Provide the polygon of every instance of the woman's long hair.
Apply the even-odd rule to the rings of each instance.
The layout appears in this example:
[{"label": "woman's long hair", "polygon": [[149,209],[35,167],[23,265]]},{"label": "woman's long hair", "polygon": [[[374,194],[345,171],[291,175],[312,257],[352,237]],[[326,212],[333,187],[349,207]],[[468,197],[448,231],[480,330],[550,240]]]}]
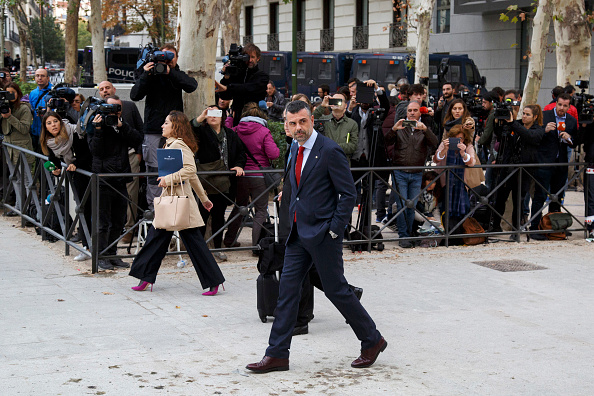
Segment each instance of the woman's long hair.
[{"label": "woman's long hair", "polygon": [[447,114],[444,120],[444,125],[450,121],[454,120],[455,119],[453,115],[452,114],[452,109],[454,105],[459,103],[462,104],[464,110],[462,116],[460,117],[462,122],[467,119],[466,118],[470,117],[470,114],[468,110],[466,105],[462,99],[454,99],[449,105],[448,109]]},{"label": "woman's long hair", "polygon": [[[60,115],[53,111],[48,111],[43,117],[41,123],[40,144],[42,151],[45,155],[49,154],[47,143],[48,139],[55,138],[55,142],[59,143],[63,140],[68,141],[69,137],[67,132],[63,121]],[[57,136],[54,137],[46,128],[46,122],[49,117],[54,117],[59,120],[60,124],[60,131]]]},{"label": "woman's long hair", "polygon": [[454,125],[447,134],[447,138],[454,137],[455,137],[462,132],[464,136],[462,143],[467,146],[472,145],[473,131],[462,127],[462,125]]},{"label": "woman's long hair", "polygon": [[535,117],[533,125],[537,125],[542,126],[543,124],[543,115],[542,110],[540,105],[536,104],[532,104],[530,105],[526,105],[525,108],[527,108],[531,110],[532,111],[532,115]]},{"label": "woman's long hair", "polygon": [[172,126],[172,137],[178,138],[182,138],[185,144],[190,148],[193,153],[196,153],[198,149],[198,146],[194,135],[192,131],[190,123],[186,115],[179,111],[174,111],[169,112],[169,116]]},{"label": "woman's long hair", "polygon": [[19,85],[14,82],[11,82],[3,89],[6,90],[9,88],[13,88],[16,92],[17,93],[15,102],[10,106],[12,106],[12,110],[17,110],[20,106],[22,102],[21,101],[23,95]]}]

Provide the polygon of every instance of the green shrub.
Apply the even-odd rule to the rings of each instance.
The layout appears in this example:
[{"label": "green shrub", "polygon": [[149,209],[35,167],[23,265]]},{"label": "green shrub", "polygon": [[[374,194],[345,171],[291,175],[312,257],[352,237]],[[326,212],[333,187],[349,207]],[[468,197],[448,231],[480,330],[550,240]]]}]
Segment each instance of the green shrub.
[{"label": "green shrub", "polygon": [[285,169],[285,155],[287,148],[285,131],[284,130],[284,123],[278,122],[268,121],[268,127],[277,146],[279,147],[280,153],[279,157],[273,163],[274,167],[278,169]]},{"label": "green shrub", "polygon": [[15,79],[16,80],[12,80],[19,85],[23,95],[29,94],[30,92],[36,88],[37,88],[37,85],[33,82],[28,82],[24,83],[19,80]]}]

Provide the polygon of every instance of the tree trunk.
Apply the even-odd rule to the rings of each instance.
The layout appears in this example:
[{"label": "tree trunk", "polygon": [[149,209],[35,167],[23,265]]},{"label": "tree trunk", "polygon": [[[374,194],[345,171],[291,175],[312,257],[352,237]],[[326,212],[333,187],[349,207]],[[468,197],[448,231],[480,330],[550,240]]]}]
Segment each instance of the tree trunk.
[{"label": "tree trunk", "polygon": [[522,102],[518,116],[521,117],[522,111],[525,105],[537,103],[543,76],[545,62],[547,43],[547,37],[549,32],[551,19],[553,14],[553,0],[540,0],[532,24],[532,35],[530,47],[529,62],[527,76],[524,87]]},{"label": "tree trunk", "polygon": [[92,54],[93,58],[93,80],[96,84],[107,80],[107,75],[105,62],[104,41],[104,34],[102,26],[101,11],[102,11],[101,0],[90,0],[91,10],[91,14],[89,20],[89,25],[92,37],[92,44],[93,50]]},{"label": "tree trunk", "polygon": [[21,61],[19,73],[22,82],[27,82],[27,64],[28,66],[27,47],[28,34],[29,30],[21,18],[22,14],[17,2],[16,2],[9,5],[9,9],[13,15],[17,25],[17,29],[19,33],[19,41],[21,56]]},{"label": "tree trunk", "polygon": [[232,43],[240,44],[240,17],[242,2],[242,0],[225,0],[225,5],[223,9],[221,27],[223,42],[223,53],[227,53]]},{"label": "tree trunk", "polygon": [[184,113],[191,119],[199,115],[207,105],[214,103],[214,77],[219,25],[220,27],[223,4],[221,0],[180,0],[176,36],[176,43],[179,50],[178,64],[187,74],[198,82],[198,88],[191,94],[184,93]]},{"label": "tree trunk", "polygon": [[555,40],[558,45],[556,49],[557,73],[557,84],[561,86],[568,84],[574,84],[576,80],[589,80],[590,74],[590,54],[592,42],[592,37],[585,11],[584,0],[554,0],[555,12],[554,24],[555,36]]},{"label": "tree trunk", "polygon": [[69,0],[65,30],[65,73],[64,82],[75,85],[79,84],[78,77],[78,45],[77,41],[78,35],[78,23],[80,0]]},{"label": "tree trunk", "polygon": [[420,82],[420,78],[429,76],[429,42],[432,18],[435,0],[418,0],[418,7],[415,13],[416,19],[417,41],[415,63],[415,76],[414,81],[416,85]]}]

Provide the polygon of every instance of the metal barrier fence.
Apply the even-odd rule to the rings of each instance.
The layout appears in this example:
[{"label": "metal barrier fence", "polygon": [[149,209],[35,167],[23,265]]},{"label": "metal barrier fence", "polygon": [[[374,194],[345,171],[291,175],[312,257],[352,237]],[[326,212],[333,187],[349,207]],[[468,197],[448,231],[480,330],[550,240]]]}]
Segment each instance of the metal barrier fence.
[{"label": "metal barrier fence", "polygon": [[[541,214],[550,202],[557,202],[573,219],[576,226],[568,230],[574,232],[583,231],[586,238],[588,232],[585,224],[567,209],[561,197],[569,185],[585,174],[586,163],[554,164],[501,165],[493,164],[480,165],[482,169],[503,168],[504,176],[485,196],[469,190],[469,194],[474,194],[478,204],[454,225],[450,224],[449,194],[445,194],[443,221],[443,231],[433,235],[417,236],[405,238],[383,238],[380,233],[395,223],[397,218],[408,208],[414,209],[425,220],[430,220],[415,208],[414,202],[429,188],[431,184],[421,188],[416,197],[406,199],[390,181],[384,178],[386,173],[391,174],[396,170],[416,171],[435,170],[439,176],[435,180],[438,184],[440,175],[445,174],[445,192],[449,191],[451,180],[465,181],[453,171],[465,167],[461,166],[382,167],[352,168],[357,175],[356,184],[367,190],[364,204],[371,209],[373,205],[373,193],[376,179],[394,191],[397,199],[403,200],[401,209],[395,212],[389,221],[375,229],[372,209],[365,211],[366,219],[360,218],[367,228],[350,225],[343,244],[370,251],[378,244],[395,241],[443,240],[446,247],[455,239],[471,237],[497,237],[511,235],[519,242],[520,236],[555,231],[528,230],[531,221]],[[98,219],[101,189],[110,188],[125,199],[135,212],[140,208],[108,183],[109,179],[124,177],[141,177],[158,176],[154,173],[96,174],[77,169],[76,173],[89,179],[84,192],[78,190],[73,194],[75,218],[70,219],[70,189],[75,172],[62,172],[60,176],[55,176],[42,165],[48,157],[11,144],[3,143],[2,185],[3,189],[1,206],[20,214],[22,228],[29,223],[39,228],[42,239],[50,235],[64,242],[66,255],[70,255],[70,247],[85,253],[85,249],[70,240],[77,225],[89,243],[89,250],[92,261],[92,273],[98,272],[97,261],[101,259],[134,257],[128,244],[128,255],[106,255],[106,251],[120,242],[125,233],[100,252],[98,247],[99,221],[91,221],[91,228],[84,214],[84,206],[90,204],[92,208],[91,219]],[[531,213],[531,217],[526,223],[516,227],[495,210],[493,199],[500,188],[513,177],[517,176],[517,190],[521,190],[523,178],[527,177],[534,182],[536,188],[544,188],[529,170],[534,168],[563,167],[574,166],[577,170],[559,191],[546,191],[548,199],[538,213]],[[511,227],[510,231],[463,234],[460,229],[465,220],[474,215],[479,206],[486,207],[497,221],[502,220]],[[228,219],[221,229],[214,230],[207,243],[225,230],[230,223],[239,218],[244,218],[238,236],[244,227],[248,214],[253,213],[255,201],[264,196],[268,197],[273,187],[269,187],[257,197],[253,198],[247,206],[239,206],[229,198],[228,203],[239,209],[236,215]],[[126,233],[134,232],[145,222],[153,220],[153,213],[145,210],[143,214]],[[260,246],[245,246],[243,247],[213,249],[210,251],[259,250]],[[19,155],[17,163],[13,165],[7,148],[18,151]],[[196,172],[200,175],[231,175],[235,172]],[[283,170],[245,171],[246,174],[263,173],[284,173]],[[27,161],[26,154],[34,156],[36,160],[33,170]],[[58,231],[49,226],[51,217],[58,219]],[[18,205],[10,205],[7,200],[14,191]],[[521,208],[524,197],[517,193],[517,207]],[[166,253],[171,255],[186,254],[186,250]],[[588,190],[588,178],[584,177],[584,190]],[[520,224],[521,209],[514,222]],[[21,174],[24,182],[19,182]],[[62,200],[65,207],[59,206]]]}]

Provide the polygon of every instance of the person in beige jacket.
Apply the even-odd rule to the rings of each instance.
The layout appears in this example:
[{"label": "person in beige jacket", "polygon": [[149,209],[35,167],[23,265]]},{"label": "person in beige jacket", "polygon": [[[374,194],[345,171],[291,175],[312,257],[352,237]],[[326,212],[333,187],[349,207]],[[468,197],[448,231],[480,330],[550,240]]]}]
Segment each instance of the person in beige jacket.
[{"label": "person in beige jacket", "polygon": [[[169,149],[181,149],[183,156],[183,167],[177,172],[158,178],[159,184],[164,190],[163,194],[169,195],[169,191],[173,190],[172,195],[188,196],[190,201],[190,228],[178,231],[191,259],[203,289],[210,288],[202,295],[214,295],[218,292],[218,288],[225,280],[223,275],[198,228],[204,225],[197,203],[189,187],[195,191],[202,204],[208,210],[212,209],[212,205],[196,174],[194,155],[198,148],[188,119],[182,112],[172,111],[167,117],[162,127],[162,135],[167,139],[164,148]],[[136,291],[143,291],[153,284],[172,237],[173,231],[151,227],[144,245],[134,260],[129,275],[140,279],[139,285],[131,288]]]}]

